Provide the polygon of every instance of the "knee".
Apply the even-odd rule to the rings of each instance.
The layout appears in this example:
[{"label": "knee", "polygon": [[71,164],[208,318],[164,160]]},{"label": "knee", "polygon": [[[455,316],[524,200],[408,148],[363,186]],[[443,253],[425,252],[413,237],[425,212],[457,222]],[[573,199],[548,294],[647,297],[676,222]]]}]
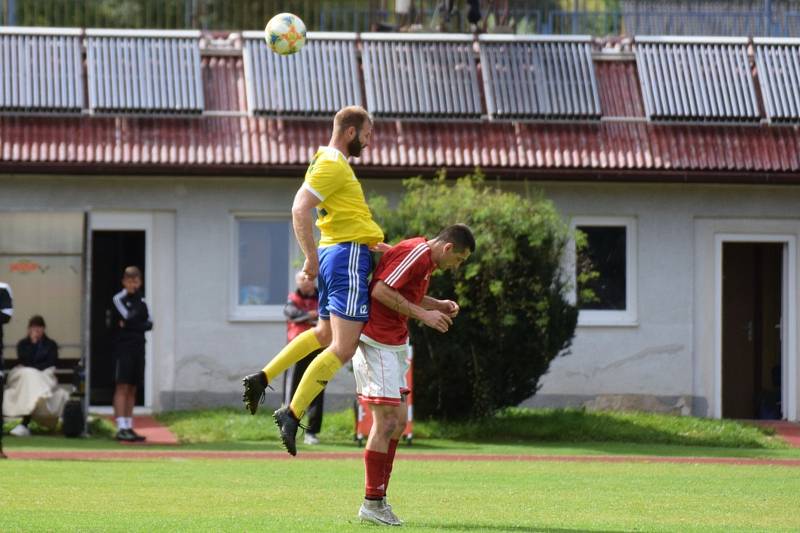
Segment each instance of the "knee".
[{"label": "knee", "polygon": [[329,329],[318,326],[314,331],[317,339],[321,346],[327,346],[331,344],[332,338],[331,332]]},{"label": "knee", "polygon": [[330,347],[343,364],[351,360],[355,353],[358,344],[354,344],[338,342],[336,345],[331,345]]},{"label": "knee", "polygon": [[384,427],[385,434],[388,436],[392,436],[398,429],[400,425],[400,420],[394,415],[386,417]]}]

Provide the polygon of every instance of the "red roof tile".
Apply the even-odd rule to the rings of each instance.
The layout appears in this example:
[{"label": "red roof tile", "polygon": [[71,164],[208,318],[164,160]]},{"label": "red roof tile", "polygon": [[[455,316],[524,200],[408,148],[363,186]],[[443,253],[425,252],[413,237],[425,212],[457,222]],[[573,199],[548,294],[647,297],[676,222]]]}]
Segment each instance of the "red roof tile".
[{"label": "red roof tile", "polygon": [[[603,116],[620,117],[621,122],[584,123],[553,123],[421,122],[378,121],[371,146],[357,163],[362,175],[410,174],[440,168],[468,170],[478,165],[490,173],[563,177],[611,174],[636,179],[646,173],[674,173],[798,173],[800,169],[800,137],[797,128],[764,126],[660,125],[646,123],[633,61],[597,61],[596,66]],[[59,171],[91,172],[101,168],[105,171],[181,173],[220,172],[262,174],[278,172],[300,173],[318,146],[327,143],[330,132],[329,120],[283,120],[248,117],[147,118],[129,117],[42,117],[4,116],[0,118],[0,168],[5,171],[38,170],[54,166]],[[203,66],[206,106],[209,111],[243,111],[247,109],[241,57],[204,57]]]}]

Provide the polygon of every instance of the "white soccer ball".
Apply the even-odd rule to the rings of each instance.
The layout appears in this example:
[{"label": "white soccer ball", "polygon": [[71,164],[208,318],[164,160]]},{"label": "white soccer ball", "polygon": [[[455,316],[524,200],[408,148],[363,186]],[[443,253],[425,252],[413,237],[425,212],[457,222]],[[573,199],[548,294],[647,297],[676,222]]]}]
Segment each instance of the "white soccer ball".
[{"label": "white soccer ball", "polygon": [[297,16],[291,13],[280,13],[272,18],[267,24],[265,28],[265,38],[267,43],[271,50],[281,55],[291,55],[301,50],[306,41],[306,27],[302,20]]}]

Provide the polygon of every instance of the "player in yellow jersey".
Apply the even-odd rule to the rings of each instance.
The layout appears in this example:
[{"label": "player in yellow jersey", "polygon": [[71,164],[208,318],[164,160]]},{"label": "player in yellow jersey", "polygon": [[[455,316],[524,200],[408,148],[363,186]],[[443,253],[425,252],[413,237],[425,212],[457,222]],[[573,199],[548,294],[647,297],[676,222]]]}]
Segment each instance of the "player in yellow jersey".
[{"label": "player in yellow jersey", "polygon": [[[381,251],[389,247],[383,242],[383,231],[373,220],[360,184],[348,162],[348,157],[358,157],[370,141],[373,125],[371,115],[359,105],[342,108],[335,116],[332,136],[328,146],[320,147],[310,163],[303,183],[296,194],[292,208],[292,218],[296,238],[305,256],[303,271],[309,280],[318,278],[319,298],[319,321],[316,327],[297,336],[259,372],[246,376],[243,380],[245,405],[254,415],[269,382],[300,360],[320,348],[326,347],[309,365],[289,405],[275,411],[274,415],[284,446],[291,455],[296,455],[295,439],[300,420],[313,399],[317,396],[342,365],[352,358],[358,345],[361,330],[368,318],[369,306],[368,279],[371,269],[370,249]],[[317,208],[317,225],[321,234],[319,249],[314,243],[311,208]]]}]

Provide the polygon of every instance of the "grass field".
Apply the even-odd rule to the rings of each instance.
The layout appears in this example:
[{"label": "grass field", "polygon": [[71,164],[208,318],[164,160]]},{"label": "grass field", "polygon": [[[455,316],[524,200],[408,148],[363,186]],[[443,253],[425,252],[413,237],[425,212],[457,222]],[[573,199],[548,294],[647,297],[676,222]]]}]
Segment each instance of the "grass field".
[{"label": "grass field", "polygon": [[[422,441],[436,440],[486,444],[541,443],[569,442],[574,443],[613,443],[763,449],[780,449],[788,447],[781,439],[775,438],[772,430],[735,421],[629,412],[589,412],[579,409],[529,409],[514,408],[505,410],[490,418],[469,422],[415,421],[414,437]],[[219,409],[207,411],[183,411],[162,413],[158,418],[172,430],[184,443],[203,443],[241,441],[276,441],[278,436],[268,412],[254,417],[242,410]],[[353,411],[347,411],[325,415],[321,437],[325,442],[346,443],[353,439]]]},{"label": "grass field", "polygon": [[[398,515],[406,521],[405,531],[790,531],[800,529],[800,469],[794,468],[708,465],[531,463],[476,461],[403,461],[401,449],[389,491],[391,501]],[[257,460],[163,460],[119,462],[6,461],[2,465],[0,531],[100,530],[105,531],[371,531],[374,526],[358,523],[355,517],[362,494],[362,463],[358,460]]]},{"label": "grass field", "polygon": [[[428,422],[416,424],[416,443],[400,447],[388,496],[398,515],[406,521],[403,531],[524,531],[528,532],[621,531],[800,531],[800,468],[778,464],[765,466],[708,464],[531,462],[527,461],[455,460],[458,454],[543,455],[648,455],[799,459],[800,450],[789,448],[767,430],[735,422],[637,414],[510,410],[481,425]],[[360,451],[353,443],[351,414],[346,412],[326,416],[323,446],[301,447],[299,459],[237,459],[157,458],[138,460],[69,461],[13,460],[0,462],[0,531],[372,531],[376,526],[358,523],[356,515],[363,493],[363,462],[351,455]],[[101,420],[93,426],[99,437],[72,440],[53,435],[4,440],[7,452],[64,449],[84,450],[159,449],[238,451],[280,450],[269,414],[252,417],[239,411],[223,410],[161,414],[160,418],[185,441],[180,447],[123,447],[107,438],[112,426]],[[454,460],[410,460],[410,454],[451,455]],[[334,460],[313,458],[318,451],[352,452]]]}]

